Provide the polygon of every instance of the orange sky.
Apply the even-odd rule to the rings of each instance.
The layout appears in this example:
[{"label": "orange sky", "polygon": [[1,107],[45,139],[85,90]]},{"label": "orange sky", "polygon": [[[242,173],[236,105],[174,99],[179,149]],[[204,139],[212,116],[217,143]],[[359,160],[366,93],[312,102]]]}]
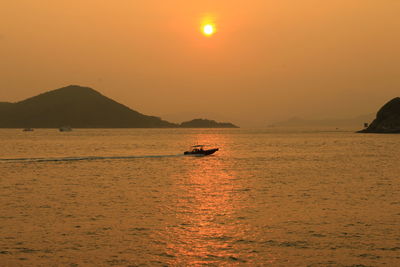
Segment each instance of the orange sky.
[{"label": "orange sky", "polygon": [[[0,101],[17,101],[53,89],[72,84],[88,86],[143,113],[178,121],[200,116],[220,120],[229,120],[243,126],[260,126],[296,115],[307,118],[350,117],[373,112],[388,100],[400,94],[400,0],[260,0],[240,1],[228,0],[210,1],[148,0],[144,1],[124,0],[113,1],[105,0],[2,0],[0,4]],[[214,17],[218,32],[213,37],[204,37],[199,30],[204,16]]]}]

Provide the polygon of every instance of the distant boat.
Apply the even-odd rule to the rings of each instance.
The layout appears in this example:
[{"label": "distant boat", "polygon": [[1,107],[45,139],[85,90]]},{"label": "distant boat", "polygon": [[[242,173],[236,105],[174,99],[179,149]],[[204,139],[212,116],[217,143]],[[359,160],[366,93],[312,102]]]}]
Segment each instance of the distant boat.
[{"label": "distant boat", "polygon": [[59,130],[61,132],[68,132],[72,131],[72,128],[69,126],[62,126],[64,127],[60,127]]},{"label": "distant boat", "polygon": [[26,132],[30,132],[35,130],[32,128],[24,128],[23,131]]},{"label": "distant boat", "polygon": [[184,155],[210,155],[214,153],[219,150],[219,148],[205,149],[204,150],[205,145],[196,145],[191,147],[191,150],[184,152]]}]

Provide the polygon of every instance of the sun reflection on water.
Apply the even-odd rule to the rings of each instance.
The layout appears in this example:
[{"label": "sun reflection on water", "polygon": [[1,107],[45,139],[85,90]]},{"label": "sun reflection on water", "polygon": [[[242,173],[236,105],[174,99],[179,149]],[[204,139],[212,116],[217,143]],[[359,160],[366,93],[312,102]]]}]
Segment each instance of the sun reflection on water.
[{"label": "sun reflection on water", "polygon": [[[172,236],[167,246],[170,255],[179,255],[171,261],[171,265],[194,265],[209,264],[225,262],[231,266],[245,262],[240,258],[243,252],[235,251],[233,243],[240,240],[246,230],[246,225],[240,223],[240,210],[244,208],[238,192],[243,189],[243,185],[236,178],[236,174],[224,159],[224,157],[229,157],[229,153],[225,151],[214,156],[202,157],[188,157],[187,159],[193,165],[179,178],[181,182],[177,186],[181,194],[177,200],[175,207],[178,225],[166,230]],[[212,135],[200,135],[197,143],[223,143]]]}]

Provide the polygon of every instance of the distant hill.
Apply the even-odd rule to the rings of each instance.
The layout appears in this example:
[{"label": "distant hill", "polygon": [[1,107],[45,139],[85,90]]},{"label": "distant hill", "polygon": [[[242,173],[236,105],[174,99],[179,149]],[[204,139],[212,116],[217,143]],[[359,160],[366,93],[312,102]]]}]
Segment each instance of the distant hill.
[{"label": "distant hill", "polygon": [[22,128],[26,127],[43,128],[56,128],[67,125],[73,128],[155,128],[178,127],[178,125],[165,121],[157,117],[144,115],[125,106],[109,98],[90,88],[72,85],[44,93],[34,97],[15,103],[0,102],[0,128]]},{"label": "distant hill", "polygon": [[233,118],[227,114],[221,114],[217,112],[214,112],[206,108],[202,109],[195,109],[191,108],[188,110],[179,112],[169,113],[163,114],[162,117],[167,120],[171,122],[175,122],[177,123],[189,121],[193,119],[194,118],[211,118],[216,121],[227,121],[231,122],[236,118]]},{"label": "distant hill", "polygon": [[396,97],[385,104],[378,112],[375,120],[365,129],[358,132],[365,133],[400,133],[400,97]]},{"label": "distant hill", "polygon": [[222,122],[222,123],[214,121],[215,120],[199,119],[195,119],[193,120],[181,123],[180,126],[180,127],[185,128],[239,128],[239,127],[231,123],[226,123]]},{"label": "distant hill", "polygon": [[73,128],[180,128],[231,128],[238,127],[230,123],[219,123],[212,120],[208,120],[198,119],[180,124],[171,123],[158,117],[145,115],[140,113],[109,98],[90,88],[72,85],[44,93],[16,103],[0,102],[0,128],[58,128],[64,126],[69,126]]},{"label": "distant hill", "polygon": [[0,102],[0,115],[1,117],[1,113],[5,112],[13,105],[12,103],[4,102]]},{"label": "distant hill", "polygon": [[374,119],[374,114],[371,113],[353,118],[347,119],[330,119],[312,120],[308,120],[296,117],[294,117],[288,120],[275,123],[270,126],[287,127],[354,127],[356,128],[361,126],[365,123],[369,123]]}]

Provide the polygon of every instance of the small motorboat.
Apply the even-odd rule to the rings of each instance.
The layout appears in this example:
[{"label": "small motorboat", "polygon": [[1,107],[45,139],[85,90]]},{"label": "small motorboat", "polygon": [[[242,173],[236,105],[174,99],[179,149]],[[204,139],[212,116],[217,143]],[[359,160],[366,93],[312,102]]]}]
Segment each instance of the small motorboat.
[{"label": "small motorboat", "polygon": [[204,155],[204,156],[213,154],[214,153],[220,149],[218,148],[204,149],[205,145],[196,145],[191,147],[191,150],[184,152],[184,155]]},{"label": "small motorboat", "polygon": [[68,132],[72,131],[72,128],[69,126],[62,126],[64,127],[60,127],[59,130],[61,132]]},{"label": "small motorboat", "polygon": [[24,128],[23,131],[26,132],[31,132],[35,130],[32,128]]}]

